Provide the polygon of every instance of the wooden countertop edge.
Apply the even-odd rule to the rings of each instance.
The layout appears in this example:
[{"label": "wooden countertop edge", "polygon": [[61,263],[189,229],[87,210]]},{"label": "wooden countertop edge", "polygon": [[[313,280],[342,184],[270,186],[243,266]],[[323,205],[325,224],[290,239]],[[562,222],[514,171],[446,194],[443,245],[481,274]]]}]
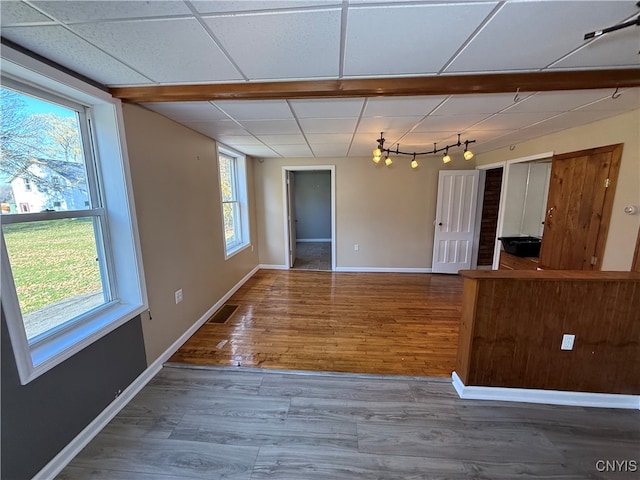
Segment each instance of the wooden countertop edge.
[{"label": "wooden countertop edge", "polygon": [[458,272],[462,277],[477,280],[495,280],[499,279],[520,280],[570,280],[593,281],[640,281],[640,273],[616,271],[594,271],[568,270],[462,270]]}]

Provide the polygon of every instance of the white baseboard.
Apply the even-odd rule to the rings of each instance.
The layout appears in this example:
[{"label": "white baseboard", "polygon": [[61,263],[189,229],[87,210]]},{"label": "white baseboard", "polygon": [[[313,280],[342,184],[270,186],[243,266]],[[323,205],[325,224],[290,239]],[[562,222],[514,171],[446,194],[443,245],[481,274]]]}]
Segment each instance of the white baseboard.
[{"label": "white baseboard", "polygon": [[261,264],[257,267],[260,269],[271,270],[289,270],[289,268],[285,265],[277,265],[265,264]]},{"label": "white baseboard", "polygon": [[532,389],[496,387],[465,386],[454,370],[452,374],[452,383],[460,398],[467,399],[505,401],[559,405],[607,408],[611,408],[640,410],[640,395],[613,394],[567,391]]},{"label": "white baseboard", "polygon": [[32,480],[46,480],[56,477],[62,470],[130,401],[162,368],[164,363],[246,282],[261,268],[257,265],[235,285],[164,352],[135,379],[131,384],[88,425],[44,467],[34,476]]},{"label": "white baseboard", "polygon": [[340,272],[359,272],[366,273],[364,272],[377,273],[431,273],[432,269],[430,268],[407,268],[385,267],[336,267],[335,271]]},{"label": "white baseboard", "polygon": [[333,239],[329,238],[320,238],[302,239],[298,239],[297,237],[296,242],[305,243],[331,243]]}]

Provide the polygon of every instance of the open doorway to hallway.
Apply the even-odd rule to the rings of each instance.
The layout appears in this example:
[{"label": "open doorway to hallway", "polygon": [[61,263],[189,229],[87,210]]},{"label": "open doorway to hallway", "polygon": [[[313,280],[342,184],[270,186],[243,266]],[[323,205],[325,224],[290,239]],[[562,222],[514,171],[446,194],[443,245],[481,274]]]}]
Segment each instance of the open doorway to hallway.
[{"label": "open doorway to hallway", "polygon": [[283,168],[283,177],[285,197],[285,223],[287,243],[287,267],[294,269],[313,270],[325,270],[330,271],[335,269],[335,173],[334,166],[293,166]]}]

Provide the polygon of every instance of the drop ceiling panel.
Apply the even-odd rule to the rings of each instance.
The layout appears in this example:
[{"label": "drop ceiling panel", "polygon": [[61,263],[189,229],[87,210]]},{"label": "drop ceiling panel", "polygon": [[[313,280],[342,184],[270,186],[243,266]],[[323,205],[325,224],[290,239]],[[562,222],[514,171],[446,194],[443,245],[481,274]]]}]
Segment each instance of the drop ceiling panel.
[{"label": "drop ceiling panel", "polygon": [[140,18],[173,15],[187,15],[191,13],[183,2],[171,1],[157,1],[152,1],[36,1],[32,3],[62,22],[81,22],[113,19]]},{"label": "drop ceiling panel", "polygon": [[401,151],[433,151],[434,143],[439,144],[437,148],[444,146],[445,140],[450,139],[457,138],[457,131],[446,131],[423,133],[409,133],[400,140]]},{"label": "drop ceiling panel", "polygon": [[312,149],[313,153],[316,157],[343,157],[347,155],[348,146],[339,145],[333,144],[322,144],[318,145],[312,145]]},{"label": "drop ceiling panel", "polygon": [[353,132],[356,126],[357,120],[356,118],[309,118],[305,119],[299,119],[300,125],[305,134],[328,134],[349,132]]},{"label": "drop ceiling panel", "polygon": [[634,109],[640,108],[640,88],[636,88],[617,93],[621,95],[617,98],[612,98],[613,92],[601,100],[581,107],[577,110],[584,111],[584,110],[595,111],[609,111],[621,113]]},{"label": "drop ceiling panel", "polygon": [[433,5],[390,5],[358,8],[354,7],[349,10],[347,28],[344,72],[346,76],[399,75],[437,73],[491,11],[496,3]]},{"label": "drop ceiling panel", "polygon": [[528,112],[526,113],[503,113],[489,117],[489,118],[482,122],[473,126],[473,130],[494,130],[517,129],[524,128],[559,114],[556,112]]},{"label": "drop ceiling panel", "polygon": [[629,28],[611,34],[605,35],[589,43],[583,48],[575,52],[551,66],[552,69],[556,69],[569,68],[574,69],[588,67],[595,65],[613,67],[638,67],[640,64],[640,57],[638,53],[640,41],[640,36],[638,33],[638,28]]},{"label": "drop ceiling panel", "polygon": [[273,146],[273,149],[277,151],[281,156],[286,157],[309,157],[313,156],[307,145],[283,145],[281,146]]},{"label": "drop ceiling panel", "polygon": [[521,131],[523,135],[528,135],[533,138],[562,130],[573,127],[590,123],[607,118],[616,114],[610,111],[583,111],[578,110],[565,113]]},{"label": "drop ceiling panel", "polygon": [[376,117],[362,118],[358,126],[358,133],[369,133],[374,136],[377,135],[379,136],[380,132],[385,132],[385,136],[391,132],[401,132],[403,133],[411,129],[421,121],[425,117],[421,116],[409,116],[397,117],[387,116],[385,117]]},{"label": "drop ceiling panel", "polygon": [[[446,72],[467,72],[513,70],[531,70],[543,68],[583,44],[584,33],[604,28],[618,22],[637,11],[633,1],[595,1],[585,2],[589,8],[577,8],[577,2],[566,1],[526,2],[506,2],[497,14],[488,22],[477,36],[461,53],[446,70]],[[585,66],[594,65],[595,61],[585,58]]]},{"label": "drop ceiling panel", "polygon": [[242,122],[243,127],[255,135],[286,134],[296,134],[300,133],[300,129],[295,121],[296,120],[248,120]]},{"label": "drop ceiling panel", "polygon": [[53,22],[50,18],[42,14],[33,8],[21,2],[10,1],[2,1],[0,4],[0,14],[1,26],[4,27],[12,25],[16,26],[34,23],[49,23]]},{"label": "drop ceiling panel", "polygon": [[301,119],[306,118],[329,118],[352,117],[359,117],[365,99],[357,98],[355,99],[335,99],[301,100],[290,100],[289,102],[297,118]]},{"label": "drop ceiling panel", "polygon": [[182,19],[178,20],[167,20],[132,22],[118,22],[76,25],[72,27],[90,41],[127,64],[134,65],[143,73],[157,82],[165,83],[178,82],[203,82],[241,80],[240,75],[197,21],[193,19]]},{"label": "drop ceiling panel", "polygon": [[195,130],[202,131],[201,129],[206,129],[207,132],[212,132],[212,133],[216,139],[215,135],[250,135],[245,129],[232,120],[216,120],[218,121],[206,122],[196,122],[188,121],[181,122]]},{"label": "drop ceiling panel", "polygon": [[148,84],[150,80],[134,70],[119,62],[112,57],[60,26],[41,26],[36,28],[32,27],[2,28],[2,36],[53,61],[65,66],[79,73],[104,84]]},{"label": "drop ceiling panel", "polygon": [[545,112],[559,112],[568,111],[611,95],[614,90],[601,90],[596,90],[563,91],[543,92],[539,92],[525,99],[514,104],[505,111],[506,113]]},{"label": "drop ceiling panel", "polygon": [[256,138],[250,135],[219,135],[218,138],[219,141],[229,146],[232,146],[239,149],[244,146],[264,146],[264,144]]},{"label": "drop ceiling panel", "polygon": [[243,72],[251,79],[332,77],[338,75],[340,42],[340,25],[341,13],[340,9],[309,12],[283,13],[267,15],[250,15],[204,18],[206,22]]},{"label": "drop ceiling panel", "polygon": [[153,103],[143,103],[142,105],[156,112],[180,122],[211,122],[217,120],[227,119],[228,117],[221,112],[209,102],[161,102]]},{"label": "drop ceiling panel", "polygon": [[460,132],[487,118],[488,114],[476,114],[472,115],[453,115],[445,116],[441,115],[435,116],[430,116],[424,119],[413,131],[416,132],[443,131],[456,131]]},{"label": "drop ceiling panel", "polygon": [[250,120],[292,120],[293,116],[290,109],[285,100],[243,101],[231,100],[229,101],[218,101],[214,103],[231,117],[239,121]]},{"label": "drop ceiling panel", "polygon": [[201,1],[197,0],[191,2],[199,13],[206,14],[255,11],[281,9],[292,9],[308,7],[332,5],[334,6],[339,2],[336,0],[253,0],[233,1],[223,0]]},{"label": "drop ceiling panel", "polygon": [[[451,97],[435,111],[432,115],[452,115],[475,114],[492,114],[514,104],[515,91],[513,94],[494,94],[472,95],[455,95]],[[520,98],[526,98],[529,94],[519,93]]]},{"label": "drop ceiling panel", "polygon": [[395,117],[404,116],[424,116],[428,114],[447,98],[446,96],[422,96],[418,97],[413,97],[369,98],[363,116],[366,117],[389,116]]},{"label": "drop ceiling panel", "polygon": [[266,146],[254,145],[245,146],[244,144],[239,146],[235,148],[245,154],[257,157],[270,157],[277,156],[275,152],[270,148]]},{"label": "drop ceiling panel", "polygon": [[290,135],[259,135],[258,138],[263,142],[267,144],[275,146],[288,145],[306,145],[306,142],[304,136],[300,134],[292,134]]},{"label": "drop ceiling panel", "polygon": [[346,147],[350,144],[353,137],[351,134],[306,134],[306,138],[311,145],[326,144],[340,144]]}]

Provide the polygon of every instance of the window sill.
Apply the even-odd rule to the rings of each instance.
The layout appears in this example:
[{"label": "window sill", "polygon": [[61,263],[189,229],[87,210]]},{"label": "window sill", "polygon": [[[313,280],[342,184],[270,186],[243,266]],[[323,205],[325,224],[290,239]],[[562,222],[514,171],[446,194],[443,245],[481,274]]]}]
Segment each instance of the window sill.
[{"label": "window sill", "polygon": [[225,260],[227,260],[239,253],[243,251],[251,246],[251,243],[245,243],[235,246],[228,250],[225,249]]},{"label": "window sill", "polygon": [[25,372],[20,372],[21,384],[26,384],[63,362],[83,349],[108,334],[146,310],[146,306],[115,303],[96,313],[95,318],[78,323],[78,325],[60,333],[49,339],[41,341],[30,347],[31,368],[27,368]]}]

